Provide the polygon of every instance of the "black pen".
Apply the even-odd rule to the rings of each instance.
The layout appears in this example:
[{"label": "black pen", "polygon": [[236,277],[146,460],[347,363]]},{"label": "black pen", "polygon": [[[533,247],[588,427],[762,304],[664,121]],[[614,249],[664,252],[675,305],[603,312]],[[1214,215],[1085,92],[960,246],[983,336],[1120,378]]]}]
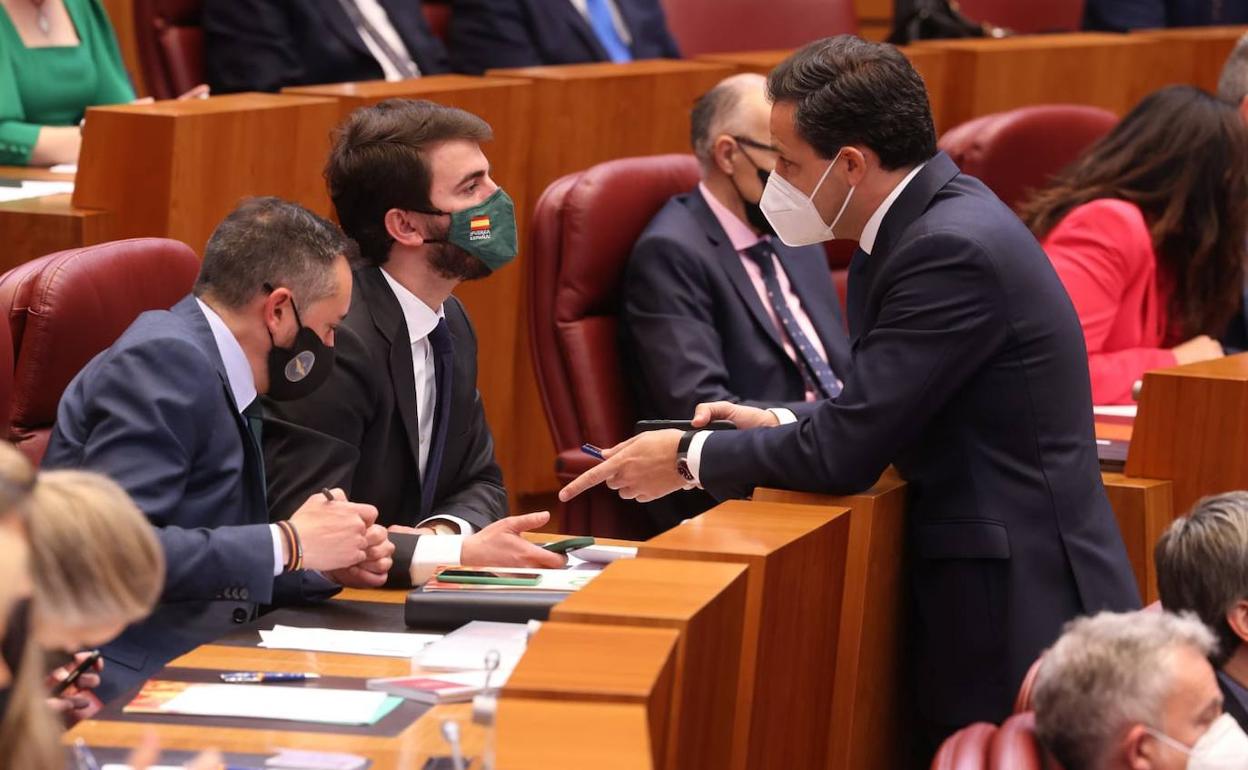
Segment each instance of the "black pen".
[{"label": "black pen", "polygon": [[52,697],[59,697],[71,686],[75,684],[82,675],[94,667],[101,656],[100,650],[94,650],[85,658],[74,667],[68,674],[65,679],[59,682],[52,688],[51,693]]}]

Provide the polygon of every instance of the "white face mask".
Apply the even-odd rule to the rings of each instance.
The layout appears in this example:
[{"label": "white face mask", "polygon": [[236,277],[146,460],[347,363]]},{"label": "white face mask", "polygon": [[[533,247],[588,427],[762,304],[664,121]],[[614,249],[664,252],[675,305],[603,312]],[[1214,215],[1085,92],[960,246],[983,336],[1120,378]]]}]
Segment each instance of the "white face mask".
[{"label": "white face mask", "polygon": [[804,246],[834,239],[834,231],[852,198],[855,188],[851,186],[841,207],[831,225],[825,224],[813,200],[839,158],[839,152],[823,174],[811,195],[807,196],[774,171],[770,175],[759,204],[761,209],[781,240],[790,247]]},{"label": "white face mask", "polygon": [[1146,727],[1149,733],[1168,746],[1189,756],[1187,770],[1248,770],[1248,737],[1230,714],[1223,713],[1191,748],[1158,731]]}]

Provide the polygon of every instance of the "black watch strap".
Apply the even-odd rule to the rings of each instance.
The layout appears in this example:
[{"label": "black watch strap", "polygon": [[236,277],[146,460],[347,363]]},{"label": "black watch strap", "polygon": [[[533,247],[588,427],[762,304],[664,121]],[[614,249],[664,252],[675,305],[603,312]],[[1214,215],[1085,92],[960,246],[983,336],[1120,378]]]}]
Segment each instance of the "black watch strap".
[{"label": "black watch strap", "polygon": [[685,432],[682,436],[677,448],[676,467],[677,471],[684,480],[691,483],[696,481],[688,464],[688,452],[694,437],[701,431],[691,430]]}]

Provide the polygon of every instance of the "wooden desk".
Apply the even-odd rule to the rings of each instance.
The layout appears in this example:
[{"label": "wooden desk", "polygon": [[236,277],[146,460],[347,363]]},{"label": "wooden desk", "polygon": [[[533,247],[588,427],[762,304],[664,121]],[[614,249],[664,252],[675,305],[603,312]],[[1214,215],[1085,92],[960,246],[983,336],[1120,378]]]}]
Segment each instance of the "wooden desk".
[{"label": "wooden desk", "polygon": [[[107,240],[111,219],[107,212],[93,211],[74,207],[69,192],[36,198],[0,203],[0,242],[5,243],[0,255],[0,273],[44,254]],[[39,181],[74,181],[74,174],[53,173],[45,168],[0,166],[0,178]]]},{"label": "wooden desk", "polygon": [[499,706],[497,767],[503,770],[550,770],[563,767],[582,767],[597,770],[650,770],[656,766],[651,759],[653,749],[648,743],[648,725],[645,709],[638,704],[594,703],[521,699],[504,699]]},{"label": "wooden desk", "polygon": [[1154,558],[1154,548],[1161,535],[1174,518],[1173,483],[1156,479],[1132,478],[1120,473],[1102,473],[1103,483],[1126,547],[1127,552],[1144,604],[1149,604],[1159,599]]},{"label": "wooden desk", "polygon": [[1171,78],[1170,82],[1193,84],[1211,92],[1216,92],[1219,78],[1224,65],[1235,44],[1248,30],[1248,26],[1222,26],[1215,27],[1179,28],[1156,30],[1139,30],[1131,33],[1131,37],[1139,37],[1156,41],[1164,46],[1165,54],[1162,61]]},{"label": "wooden desk", "polygon": [[[487,121],[494,130],[494,141],[484,147],[491,164],[491,175],[515,201],[521,238],[521,252],[527,248],[527,220],[522,216],[529,208],[529,161],[533,121],[530,84],[515,78],[470,77],[461,75],[438,75],[396,82],[376,81],[287,88],[282,93],[294,96],[328,98],[337,101],[340,119],[345,119],[353,110],[392,98],[425,99],[471,112]],[[494,436],[496,458],[507,480],[512,511],[521,508],[511,481],[518,477],[521,446],[515,431],[508,429],[516,420],[515,375],[521,339],[518,331],[526,325],[520,314],[523,272],[519,264],[513,264],[484,280],[462,283],[454,292],[466,305],[478,336],[478,385]],[[323,158],[315,162],[319,168],[325,163]]]},{"label": "wooden desk", "polygon": [[732,734],[741,656],[743,614],[746,600],[746,566],[737,564],[713,564],[661,559],[620,560],[607,567],[600,576],[551,610],[551,621],[674,629],[681,633],[674,657],[673,700],[665,753],[661,766],[668,770],[704,768],[714,770],[741,766],[742,757],[732,755]]},{"label": "wooden desk", "polygon": [[[826,754],[838,644],[838,629],[848,551],[850,521],[844,508],[741,501],[732,500],[648,541],[639,551],[639,556],[748,564],[747,593],[735,727],[733,731],[733,754],[751,768],[803,766]],[[800,711],[790,707],[801,703]]]}]

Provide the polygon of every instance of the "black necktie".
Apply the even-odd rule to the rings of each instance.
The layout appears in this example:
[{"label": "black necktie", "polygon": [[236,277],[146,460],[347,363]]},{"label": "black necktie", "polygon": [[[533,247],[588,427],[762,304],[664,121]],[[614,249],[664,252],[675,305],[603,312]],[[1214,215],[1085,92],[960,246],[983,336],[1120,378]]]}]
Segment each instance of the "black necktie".
[{"label": "black necktie", "polygon": [[851,259],[848,272],[848,282],[846,302],[846,308],[849,330],[851,339],[856,339],[862,333],[864,296],[866,291],[865,278],[865,269],[869,255],[860,248],[856,248]]},{"label": "black necktie", "polygon": [[776,273],[773,258],[773,250],[768,240],[762,240],[744,251],[760,268],[769,302],[782,326],[783,333],[791,340],[798,358],[799,369],[807,383],[815,386],[813,390],[824,398],[833,398],[840,394],[841,387],[829,365],[802,330],[796,318],[787,303]]},{"label": "black necktie", "polygon": [[446,443],[453,383],[454,355],[452,338],[446,320],[442,317],[428,338],[433,354],[436,388],[433,425],[422,488],[421,501],[422,518],[430,516],[433,507],[438,476]]}]

